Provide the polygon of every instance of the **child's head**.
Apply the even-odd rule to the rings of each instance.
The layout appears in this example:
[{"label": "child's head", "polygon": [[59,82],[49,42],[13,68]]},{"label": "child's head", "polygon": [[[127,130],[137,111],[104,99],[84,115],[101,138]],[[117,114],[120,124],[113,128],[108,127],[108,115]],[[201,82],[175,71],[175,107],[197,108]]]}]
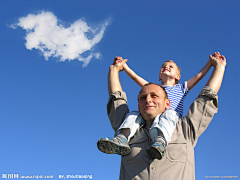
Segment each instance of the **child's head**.
[{"label": "child's head", "polygon": [[168,70],[169,73],[165,73],[165,75],[171,76],[175,78],[175,83],[176,85],[179,81],[181,76],[181,71],[180,69],[175,62],[171,60],[166,60],[168,61],[165,61],[160,70],[159,75],[159,81],[162,80],[160,76],[160,74],[161,74],[166,70]]}]

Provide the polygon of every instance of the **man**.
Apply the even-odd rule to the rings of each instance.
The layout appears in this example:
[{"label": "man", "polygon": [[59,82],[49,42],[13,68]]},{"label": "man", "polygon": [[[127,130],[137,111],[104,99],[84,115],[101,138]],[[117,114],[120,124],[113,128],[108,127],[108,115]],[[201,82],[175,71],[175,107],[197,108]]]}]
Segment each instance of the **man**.
[{"label": "man", "polygon": [[[194,148],[200,135],[204,132],[211,121],[215,113],[217,112],[218,102],[217,92],[219,91],[222,81],[226,64],[226,59],[218,53],[213,54],[215,55],[210,55],[211,62],[214,67],[214,70],[211,77],[194,102],[190,107],[187,115],[178,121],[170,142],[166,148],[166,155],[160,160],[151,158],[146,151],[151,145],[153,143],[149,134],[149,129],[151,126],[155,117],[169,107],[169,102],[163,89],[159,85],[153,84],[149,84],[141,89],[138,96],[138,105],[141,116],[145,120],[145,124],[140,128],[129,142],[131,149],[131,154],[122,157],[121,161],[120,180],[138,179],[175,180],[191,180],[195,178]],[[127,60],[123,60],[110,66],[108,78],[108,89],[110,97],[107,107],[109,118],[112,126],[115,131],[117,130],[125,118],[129,111],[127,104],[126,94],[122,90],[119,78],[119,74]]]}]

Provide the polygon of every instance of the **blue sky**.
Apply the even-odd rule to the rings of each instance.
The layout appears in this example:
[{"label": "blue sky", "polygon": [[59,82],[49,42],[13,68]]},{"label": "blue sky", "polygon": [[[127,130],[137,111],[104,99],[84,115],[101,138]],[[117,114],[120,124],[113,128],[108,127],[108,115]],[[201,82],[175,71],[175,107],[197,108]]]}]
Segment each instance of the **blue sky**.
[{"label": "blue sky", "polygon": [[[202,1],[109,1],[82,1],[10,0],[1,0],[0,5],[0,30],[1,34],[0,55],[0,152],[0,179],[5,174],[34,175],[53,175],[55,180],[60,175],[91,175],[95,180],[118,179],[120,166],[120,156],[103,154],[97,148],[96,144],[99,138],[114,135],[107,115],[106,106],[108,100],[107,83],[108,68],[116,55],[128,59],[128,65],[137,73],[148,81],[158,82],[158,72],[163,62],[170,59],[175,61],[180,67],[182,71],[181,83],[193,77],[207,62],[209,54],[218,51],[227,57],[227,66],[222,86],[219,92],[219,111],[214,117],[211,123],[199,140],[195,149],[196,171],[196,179],[205,179],[205,176],[239,176],[239,136],[239,92],[240,86],[238,81],[240,40],[239,32],[240,28],[240,2],[235,0],[227,1],[218,0]],[[123,89],[127,92],[130,110],[137,110],[137,94],[140,88],[122,71],[120,77]],[[192,89],[186,98],[184,106],[184,115],[187,110],[209,78],[212,70]],[[46,18],[50,17],[49,24],[44,24]]]}]

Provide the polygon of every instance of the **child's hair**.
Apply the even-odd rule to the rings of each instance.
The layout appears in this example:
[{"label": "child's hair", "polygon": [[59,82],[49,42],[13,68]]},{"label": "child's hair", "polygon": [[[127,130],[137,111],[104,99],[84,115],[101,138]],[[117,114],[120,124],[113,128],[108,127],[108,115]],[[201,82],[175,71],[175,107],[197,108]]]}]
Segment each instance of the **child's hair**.
[{"label": "child's hair", "polygon": [[[178,74],[179,74],[181,78],[181,70],[177,64],[173,61],[172,60],[168,60],[163,63],[163,64],[167,62],[173,62],[177,67]],[[175,80],[175,84],[178,84],[179,80]]]}]

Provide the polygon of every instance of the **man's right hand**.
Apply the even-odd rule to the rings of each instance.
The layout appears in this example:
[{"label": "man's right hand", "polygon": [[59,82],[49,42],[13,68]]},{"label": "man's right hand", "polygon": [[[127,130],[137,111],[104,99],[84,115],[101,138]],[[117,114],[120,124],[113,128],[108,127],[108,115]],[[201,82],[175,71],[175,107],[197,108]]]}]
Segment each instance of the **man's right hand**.
[{"label": "man's right hand", "polygon": [[116,56],[114,59],[113,65],[117,64],[121,62],[122,62],[123,58],[122,60],[122,57]]},{"label": "man's right hand", "polygon": [[127,61],[127,59],[124,59],[123,61],[122,57],[117,57],[119,56],[115,57],[113,63],[110,67],[110,69],[115,68],[117,68],[115,69],[119,72],[123,70],[123,67],[124,65]]}]

